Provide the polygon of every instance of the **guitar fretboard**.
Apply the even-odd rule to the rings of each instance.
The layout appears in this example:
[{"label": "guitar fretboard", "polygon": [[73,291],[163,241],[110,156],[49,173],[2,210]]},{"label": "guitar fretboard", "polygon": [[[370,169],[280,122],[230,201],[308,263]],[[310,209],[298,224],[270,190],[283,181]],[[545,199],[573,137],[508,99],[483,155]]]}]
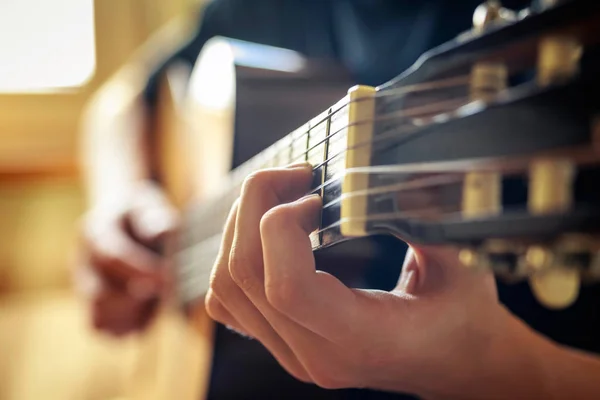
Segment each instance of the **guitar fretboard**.
[{"label": "guitar fretboard", "polygon": [[256,171],[267,168],[282,167],[293,163],[308,162],[313,166],[315,178],[312,189],[323,196],[323,183],[344,160],[345,140],[345,130],[348,126],[348,111],[349,99],[345,97],[337,103],[246,162],[231,172],[224,182],[220,191],[205,202],[189,209],[186,217],[187,225],[183,230],[177,260],[177,269],[176,273],[182,302],[189,302],[205,294],[208,288],[210,271],[218,253],[224,223],[232,206],[240,194],[242,185],[246,177]]}]

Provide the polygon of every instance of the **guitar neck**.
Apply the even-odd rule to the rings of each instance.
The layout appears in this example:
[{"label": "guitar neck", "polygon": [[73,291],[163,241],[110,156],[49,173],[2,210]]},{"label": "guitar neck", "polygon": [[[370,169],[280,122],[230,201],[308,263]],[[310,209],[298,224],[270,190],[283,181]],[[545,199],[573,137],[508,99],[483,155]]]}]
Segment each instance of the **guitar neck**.
[{"label": "guitar neck", "polygon": [[[327,176],[331,176],[343,160],[346,143],[344,139],[347,126],[350,98],[346,96],[334,105],[235,169],[224,179],[222,189],[204,202],[192,205],[188,210],[185,220],[187,225],[182,231],[176,272],[182,300],[188,302],[202,296],[208,288],[210,270],[218,253],[224,223],[232,206],[240,194],[242,185],[246,177],[256,171],[267,168],[282,167],[293,163],[308,162],[313,166],[315,176],[311,189],[315,193],[323,194],[323,186]],[[314,240],[314,247],[319,247],[319,240]]]}]

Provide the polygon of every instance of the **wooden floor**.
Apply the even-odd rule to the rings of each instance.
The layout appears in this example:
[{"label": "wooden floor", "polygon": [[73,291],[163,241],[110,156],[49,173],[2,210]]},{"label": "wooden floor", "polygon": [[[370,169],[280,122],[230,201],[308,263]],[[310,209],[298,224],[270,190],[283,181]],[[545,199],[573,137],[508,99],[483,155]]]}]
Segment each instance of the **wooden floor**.
[{"label": "wooden floor", "polygon": [[67,290],[24,295],[8,295],[0,298],[0,400],[103,400],[120,398],[124,392],[135,356],[134,340],[118,341],[96,335],[88,326],[85,305]]}]

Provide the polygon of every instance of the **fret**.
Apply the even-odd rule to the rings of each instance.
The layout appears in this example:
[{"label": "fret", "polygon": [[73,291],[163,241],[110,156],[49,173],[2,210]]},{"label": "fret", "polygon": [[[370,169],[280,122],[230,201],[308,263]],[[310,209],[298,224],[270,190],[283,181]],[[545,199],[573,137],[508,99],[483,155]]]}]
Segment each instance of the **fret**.
[{"label": "fret", "polygon": [[299,162],[306,161],[306,156],[308,133],[308,123],[295,130],[291,135],[292,139],[290,159],[290,163],[295,163]]},{"label": "fret", "polygon": [[[308,148],[307,157],[309,163],[315,167],[313,187],[321,186],[318,194],[323,198],[324,192],[323,184],[325,180],[325,173],[327,166],[326,162],[327,156],[327,148],[331,114],[331,108],[315,118],[316,122],[309,132]],[[309,237],[313,248],[320,246],[323,242],[323,237],[322,233],[318,233],[323,226],[322,219],[322,215],[319,219],[319,225],[317,231],[311,233]]]},{"label": "fret", "polygon": [[315,126],[311,126],[309,133],[307,148],[308,148],[307,155],[307,160],[311,165],[316,166],[322,164],[325,160],[325,151],[326,141],[329,119],[330,110],[328,110],[318,117],[318,122]]},{"label": "fret", "polygon": [[[330,130],[327,142],[328,142],[327,157],[329,170],[334,165],[343,168],[346,152],[346,139],[348,127],[349,107],[346,105],[341,108],[331,117]],[[339,168],[332,168],[336,170]]]},{"label": "fret", "polygon": [[[341,175],[344,171],[345,167],[345,158],[347,143],[346,139],[348,127],[349,109],[347,103],[342,103],[339,107],[335,107],[330,118],[329,130],[326,143],[326,163],[323,172],[323,182],[333,182],[324,189],[322,195],[324,204],[328,204],[341,196]],[[336,221],[339,217],[339,209],[330,209],[328,213],[323,213],[321,222],[324,226],[328,226]],[[324,236],[320,240],[327,240]]]}]

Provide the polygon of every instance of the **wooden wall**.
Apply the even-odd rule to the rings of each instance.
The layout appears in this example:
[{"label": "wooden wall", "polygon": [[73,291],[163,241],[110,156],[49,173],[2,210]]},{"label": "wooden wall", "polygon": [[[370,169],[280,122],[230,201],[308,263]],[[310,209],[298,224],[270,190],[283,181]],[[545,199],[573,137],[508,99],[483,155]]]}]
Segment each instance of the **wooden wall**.
[{"label": "wooden wall", "polygon": [[73,247],[74,225],[85,207],[77,171],[77,158],[80,116],[87,99],[113,74],[118,70],[153,33],[178,17],[191,15],[191,5],[199,0],[97,0],[95,4],[95,18],[97,65],[94,77],[85,87],[67,92],[44,94],[0,94],[0,291],[36,288],[68,284],[71,252]]}]

